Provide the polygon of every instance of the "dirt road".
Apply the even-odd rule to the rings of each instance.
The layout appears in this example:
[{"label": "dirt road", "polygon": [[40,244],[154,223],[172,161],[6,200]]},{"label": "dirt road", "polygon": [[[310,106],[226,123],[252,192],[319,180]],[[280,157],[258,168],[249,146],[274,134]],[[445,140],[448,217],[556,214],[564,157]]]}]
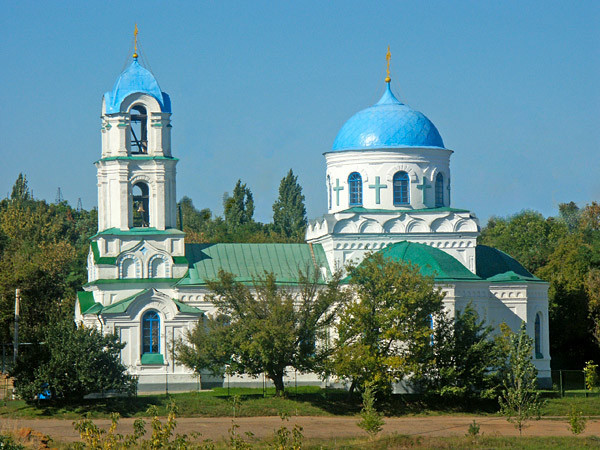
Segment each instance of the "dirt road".
[{"label": "dirt road", "polygon": [[[413,417],[389,418],[385,420],[384,433],[397,433],[409,435],[438,436],[464,435],[467,431],[469,424],[475,419],[481,428],[480,432],[489,435],[513,436],[518,434],[517,430],[503,418],[484,416],[480,417],[466,416],[434,416],[430,417]],[[346,417],[292,417],[285,425],[290,429],[297,423],[304,428],[303,433],[306,438],[341,438],[364,435],[363,431],[356,425],[358,419]],[[42,420],[8,419],[0,419],[0,430],[16,431],[21,428],[30,428],[64,442],[78,441],[78,435],[74,429],[71,420],[46,419]],[[218,440],[228,436],[228,430],[231,426],[231,418],[178,418],[176,432],[180,434],[195,432],[201,432],[203,438]],[[250,431],[258,438],[271,436],[275,430],[283,424],[279,417],[251,417],[235,419],[239,426],[238,433]],[[528,422],[529,426],[524,431],[525,436],[570,436],[567,422],[564,418],[552,420],[548,419]],[[589,420],[584,435],[600,435],[600,419]],[[131,434],[134,419],[121,419],[118,430],[122,434]],[[100,426],[107,428],[109,424],[108,419],[99,419],[94,422]]]}]

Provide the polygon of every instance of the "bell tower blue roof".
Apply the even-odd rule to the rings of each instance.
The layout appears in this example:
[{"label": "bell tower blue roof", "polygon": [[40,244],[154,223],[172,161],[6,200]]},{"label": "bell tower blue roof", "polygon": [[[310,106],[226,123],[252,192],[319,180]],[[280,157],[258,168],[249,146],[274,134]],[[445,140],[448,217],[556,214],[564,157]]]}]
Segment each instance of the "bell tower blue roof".
[{"label": "bell tower blue roof", "polygon": [[171,107],[170,98],[167,93],[162,92],[155,78],[152,73],[138,63],[135,57],[131,64],[120,74],[111,91],[104,93],[106,114],[110,114],[119,113],[121,105],[124,99],[131,94],[136,93],[142,93],[147,94],[153,97],[159,102],[162,112],[171,112]]},{"label": "bell tower blue roof", "polygon": [[386,82],[386,90],[381,98],[376,104],[357,113],[346,122],[338,133],[333,145],[332,151],[373,149],[382,148],[425,147],[444,148],[444,143],[435,125],[424,115],[420,112],[412,109],[398,100],[391,91],[390,83]]}]

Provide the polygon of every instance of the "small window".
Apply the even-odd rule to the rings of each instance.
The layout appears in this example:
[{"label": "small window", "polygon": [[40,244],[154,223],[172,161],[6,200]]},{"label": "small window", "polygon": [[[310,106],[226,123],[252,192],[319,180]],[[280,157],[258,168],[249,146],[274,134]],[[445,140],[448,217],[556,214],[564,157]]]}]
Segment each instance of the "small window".
[{"label": "small window", "polygon": [[393,180],[393,199],[394,205],[406,205],[410,203],[409,192],[409,177],[407,173],[403,171],[399,171],[394,175]]},{"label": "small window", "polygon": [[141,105],[134,105],[130,111],[131,133],[131,154],[148,154],[147,121],[147,113],[146,108]]},{"label": "small window", "polygon": [[143,315],[142,324],[142,354],[151,353],[160,353],[160,319],[156,311],[150,311]]},{"label": "small window", "polygon": [[331,209],[332,207],[332,186],[330,177],[328,174],[327,179],[328,197],[328,208]]},{"label": "small window", "polygon": [[541,314],[537,312],[535,320],[535,353],[536,359],[540,359],[544,357],[543,356],[541,349]]},{"label": "small window", "polygon": [[350,206],[358,206],[362,205],[362,177],[358,172],[354,172],[349,175],[348,179],[349,189],[349,202]]},{"label": "small window", "polygon": [[435,200],[435,206],[438,207],[443,207],[444,205],[444,181],[442,173],[438,173],[436,177]]},{"label": "small window", "polygon": [[132,197],[133,195],[132,207],[133,227],[149,227],[149,189],[147,184],[143,182],[136,182],[132,188]]}]

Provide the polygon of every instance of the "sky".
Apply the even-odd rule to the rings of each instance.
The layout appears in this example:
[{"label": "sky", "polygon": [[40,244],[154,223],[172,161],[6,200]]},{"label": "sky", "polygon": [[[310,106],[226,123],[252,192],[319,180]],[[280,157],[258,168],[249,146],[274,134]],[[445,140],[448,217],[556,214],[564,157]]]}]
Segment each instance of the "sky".
[{"label": "sky", "polygon": [[484,224],[490,216],[507,216],[528,208],[555,216],[559,203],[573,201],[581,206],[600,199],[600,32],[600,1],[300,1],[292,2],[118,1],[0,1],[3,13],[0,17],[0,85],[3,89],[0,105],[0,196],[7,195],[20,171],[26,175],[35,197],[54,203],[59,186],[65,200],[75,206],[79,197],[87,210],[97,205],[95,162],[101,154],[100,118],[102,97],[130,61],[134,23],[138,24],[142,55],[172,103],[172,152],[178,159],[177,197],[190,196],[197,208],[208,208],[221,215],[223,195],[240,179],[253,191],[257,221],[269,222],[281,178],[292,168],[304,190],[309,219],[326,213],[325,164],[323,153],[329,151],[340,128],[354,113],[375,103],[384,92],[385,54],[390,44],[392,88],[399,100],[424,113],[437,127],[447,148],[452,149],[452,206],[473,210]]}]

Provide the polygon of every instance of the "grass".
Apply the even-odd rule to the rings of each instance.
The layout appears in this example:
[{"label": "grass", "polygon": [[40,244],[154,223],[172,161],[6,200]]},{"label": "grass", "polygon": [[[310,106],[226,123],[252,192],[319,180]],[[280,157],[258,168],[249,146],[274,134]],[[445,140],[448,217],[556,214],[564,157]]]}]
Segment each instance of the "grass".
[{"label": "grass", "polygon": [[[169,398],[173,398],[179,407],[178,417],[231,417],[233,413],[232,396],[239,396],[241,406],[235,414],[239,417],[266,416],[276,416],[283,412],[290,415],[313,416],[330,416],[334,415],[351,416],[358,414],[361,407],[361,401],[358,395],[350,396],[347,391],[339,390],[323,389],[313,386],[304,386],[289,390],[287,398],[274,397],[274,389],[267,389],[265,397],[262,389],[242,388],[233,388],[229,391],[225,388],[217,388],[211,391],[193,392],[168,395],[142,395],[131,398],[113,398],[89,400],[81,402],[60,405],[42,402],[37,405],[30,405],[20,400],[0,403],[0,418],[41,418],[76,419],[89,414],[91,418],[109,418],[112,412],[118,412],[123,417],[147,417],[146,411],[150,405],[158,406],[160,415],[166,415]],[[483,400],[463,402],[452,401],[415,395],[396,395],[392,399],[377,406],[386,416],[470,414],[483,415],[493,415],[497,413],[498,407],[496,401]],[[563,398],[548,398],[542,410],[542,416],[566,416],[573,406],[587,416],[600,415],[600,397],[565,397]]]},{"label": "grass", "polygon": [[542,408],[541,414],[544,416],[567,416],[571,410],[571,407],[574,407],[576,411],[581,411],[586,416],[600,416],[600,397],[596,396],[590,397],[574,397],[569,396],[561,398],[548,398]]},{"label": "grass", "polygon": [[469,437],[415,437],[395,434],[383,436],[373,441],[369,441],[368,438],[362,438],[327,440],[310,439],[305,441],[303,448],[308,449],[362,449],[367,448],[377,450],[403,448],[506,448],[531,449],[561,449],[570,448],[577,449],[589,447],[596,448],[600,445],[600,438],[594,436],[588,437],[517,437],[479,436],[475,438]]},{"label": "grass", "polygon": [[[424,449],[434,448],[439,449],[469,448],[482,449],[512,448],[517,449],[567,449],[598,448],[600,444],[600,438],[596,436],[578,437],[574,436],[556,437],[523,437],[513,436],[509,437],[480,435],[475,437],[460,436],[448,437],[412,436],[397,434],[387,434],[371,440],[367,437],[327,439],[303,439],[302,448],[308,450],[312,449],[333,450],[369,449],[378,450],[407,448]],[[253,449],[276,448],[274,438],[260,439],[246,438],[244,439]],[[216,450],[231,448],[230,443],[224,439],[214,442]],[[62,442],[52,441],[52,445],[60,449],[69,449],[73,447]]]}]

